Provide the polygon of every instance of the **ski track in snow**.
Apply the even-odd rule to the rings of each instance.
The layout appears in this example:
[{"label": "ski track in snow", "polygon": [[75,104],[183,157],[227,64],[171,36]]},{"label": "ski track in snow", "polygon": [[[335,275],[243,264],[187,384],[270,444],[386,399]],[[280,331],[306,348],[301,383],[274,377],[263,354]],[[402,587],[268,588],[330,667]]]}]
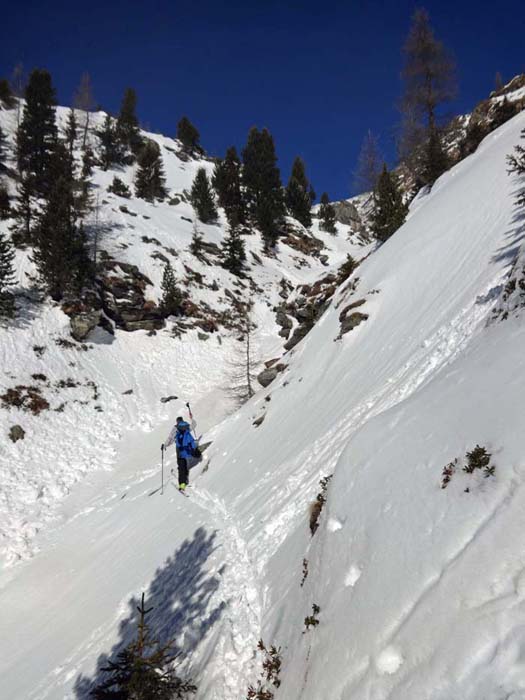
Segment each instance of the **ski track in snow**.
[{"label": "ski track in snow", "polygon": [[189,499],[192,504],[196,504],[210,516],[216,527],[224,553],[223,560],[226,565],[221,580],[220,594],[227,603],[226,617],[229,631],[222,633],[206,672],[213,678],[213,683],[208,692],[207,697],[219,700],[238,700],[246,692],[249,682],[253,679],[255,666],[255,650],[261,635],[263,601],[262,594],[257,585],[258,576],[249,554],[247,545],[238,525],[234,521],[224,503],[205,489],[199,487],[191,489]]}]

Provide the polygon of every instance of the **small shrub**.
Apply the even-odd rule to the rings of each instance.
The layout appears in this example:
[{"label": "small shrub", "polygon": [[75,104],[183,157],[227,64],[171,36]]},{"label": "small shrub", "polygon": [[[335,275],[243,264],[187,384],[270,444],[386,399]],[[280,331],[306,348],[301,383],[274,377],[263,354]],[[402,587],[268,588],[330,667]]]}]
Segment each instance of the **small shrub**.
[{"label": "small shrub", "polygon": [[300,586],[303,587],[309,572],[308,569],[308,559],[304,558],[303,557],[302,574],[302,578]]},{"label": "small shrub", "polygon": [[38,357],[42,357],[42,356],[46,350],[46,347],[44,346],[34,345],[33,348],[33,350]]},{"label": "small shrub", "polygon": [[280,675],[282,664],[281,648],[273,645],[269,648],[266,647],[262,639],[258,641],[257,650],[263,654],[261,678],[263,680],[258,680],[256,686],[250,685],[247,692],[246,700],[273,700],[274,694],[271,689],[266,686],[270,684],[277,688],[281,685]]},{"label": "small shrub", "polygon": [[310,627],[315,627],[319,624],[319,620],[316,616],[320,613],[320,608],[315,602],[312,606],[312,614],[304,618],[305,631],[308,631]]},{"label": "small shrub", "polygon": [[37,381],[41,381],[43,382],[47,381],[47,377],[45,374],[41,373],[36,373],[31,375],[33,380]]},{"label": "small shrub", "polygon": [[7,389],[5,393],[0,396],[0,399],[4,408],[15,407],[25,411],[30,411],[33,415],[37,415],[50,407],[48,401],[42,396],[39,388],[31,386],[17,385],[16,387]]},{"label": "small shrub", "polygon": [[456,457],[453,462],[451,462],[443,468],[442,475],[441,489],[445,489],[451,480],[454,473],[456,469],[458,463],[458,459]]},{"label": "small shrub", "polygon": [[118,196],[125,198],[131,198],[131,192],[128,186],[119,178],[116,175],[113,179],[112,184],[108,187],[108,191]]},{"label": "small shrub", "polygon": [[319,518],[325,503],[326,503],[326,494],[329,482],[334,474],[322,478],[320,481],[321,490],[317,496],[315,501],[310,505],[310,514],[309,523],[312,536],[314,535],[318,528],[318,524]]},{"label": "small shrub", "polygon": [[478,445],[470,452],[466,453],[467,464],[463,469],[464,472],[471,474],[478,469],[484,470],[489,467],[492,454],[487,452],[486,448]]}]

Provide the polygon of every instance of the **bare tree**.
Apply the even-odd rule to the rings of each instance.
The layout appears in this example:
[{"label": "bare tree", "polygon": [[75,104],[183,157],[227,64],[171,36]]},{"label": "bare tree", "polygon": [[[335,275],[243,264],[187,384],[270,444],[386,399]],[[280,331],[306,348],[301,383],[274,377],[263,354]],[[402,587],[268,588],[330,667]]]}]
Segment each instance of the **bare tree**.
[{"label": "bare tree", "polygon": [[94,109],[95,104],[91,84],[90,74],[86,72],[82,75],[80,83],[74,95],[74,107],[83,112],[85,116],[84,117],[83,132],[82,149],[86,148],[90,112]]},{"label": "bare tree", "polygon": [[23,64],[19,61],[15,66],[12,72],[10,82],[11,90],[13,94],[17,99],[17,127],[19,127],[21,110],[21,100],[24,96],[26,84],[27,82]]},{"label": "bare tree", "polygon": [[421,180],[426,184],[431,184],[446,166],[446,158],[443,151],[438,126],[438,115],[439,107],[454,98],[457,92],[457,86],[454,60],[449,52],[440,41],[436,39],[426,9],[417,9],[413,16],[411,27],[403,49],[405,56],[405,64],[402,75],[405,87],[401,105],[401,111],[403,115],[402,130],[399,147],[400,154],[409,168],[421,178],[422,172],[428,173]]},{"label": "bare tree", "polygon": [[359,193],[372,191],[376,188],[377,181],[381,172],[384,159],[379,148],[378,139],[371,130],[368,130],[363,141],[360,152],[356,169],[354,173],[354,187]]},{"label": "bare tree", "polygon": [[229,365],[227,394],[234,402],[238,406],[242,405],[255,394],[256,368],[258,363],[253,335],[256,326],[251,317],[251,302],[238,302],[235,309],[238,316],[238,326],[239,332],[238,345],[229,361]]}]

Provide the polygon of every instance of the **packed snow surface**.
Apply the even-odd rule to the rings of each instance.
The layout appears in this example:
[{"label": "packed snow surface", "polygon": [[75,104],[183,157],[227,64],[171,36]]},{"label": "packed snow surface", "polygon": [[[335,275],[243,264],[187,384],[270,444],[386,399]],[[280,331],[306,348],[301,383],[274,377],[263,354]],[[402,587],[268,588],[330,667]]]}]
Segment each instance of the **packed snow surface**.
[{"label": "packed snow surface", "polygon": [[[407,223],[342,285],[320,322],[287,357],[288,369],[237,412],[211,428],[223,415],[203,386],[214,386],[214,377],[193,385],[191,360],[205,371],[195,343],[188,344],[191,359],[173,345],[174,357],[158,338],[126,336],[86,354],[105,378],[137,372],[132,411],[117,390],[110,395],[99,425],[73,425],[79,444],[118,429],[112,471],[90,472],[56,511],[56,519],[34,537],[33,556],[5,569],[0,580],[3,641],[0,657],[2,693],[15,700],[85,698],[103,660],[133,629],[135,600],[146,590],[155,630],[162,639],[173,638],[181,652],[181,672],[198,683],[197,699],[238,700],[261,673],[261,659],[254,652],[258,640],[281,647],[283,666],[275,700],[468,699],[522,698],[525,694],[525,595],[524,504],[525,326],[520,315],[486,326],[522,241],[523,225],[512,204],[519,182],[507,175],[505,158],[518,141],[525,114],[519,115],[486,138],[475,154],[460,163],[413,203]],[[172,388],[178,375],[165,372],[181,361],[181,396],[201,388],[196,414],[211,446],[191,473],[189,498],[181,497],[171,479],[160,493],[159,447],[169,421],[184,404],[154,409],[153,397]],[[465,454],[480,443],[492,453],[494,476],[464,473]],[[308,507],[320,490],[319,478],[333,474],[315,537],[308,528]],[[339,315],[348,304],[361,300],[368,319],[339,339]],[[34,429],[40,455],[59,453],[62,440],[50,424],[54,445]],[[441,489],[442,469],[456,458],[458,462],[447,489]],[[318,606],[318,625],[304,628],[313,605]],[[72,451],[71,426],[64,425],[64,441]],[[29,355],[18,343],[14,330],[12,352]],[[65,323],[50,308],[50,323]],[[173,454],[168,454],[166,472],[176,465]]]}]

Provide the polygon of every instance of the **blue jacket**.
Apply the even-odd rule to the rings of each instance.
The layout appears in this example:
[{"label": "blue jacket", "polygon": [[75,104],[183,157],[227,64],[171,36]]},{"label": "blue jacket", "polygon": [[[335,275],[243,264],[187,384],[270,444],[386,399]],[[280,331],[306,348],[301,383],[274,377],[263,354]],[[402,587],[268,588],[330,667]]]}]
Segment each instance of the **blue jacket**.
[{"label": "blue jacket", "polygon": [[[175,437],[175,443],[178,456],[184,458],[192,457],[197,446],[189,428],[189,424],[184,422],[185,423],[179,423],[178,429]],[[185,430],[180,430],[180,426],[186,426]]]}]

